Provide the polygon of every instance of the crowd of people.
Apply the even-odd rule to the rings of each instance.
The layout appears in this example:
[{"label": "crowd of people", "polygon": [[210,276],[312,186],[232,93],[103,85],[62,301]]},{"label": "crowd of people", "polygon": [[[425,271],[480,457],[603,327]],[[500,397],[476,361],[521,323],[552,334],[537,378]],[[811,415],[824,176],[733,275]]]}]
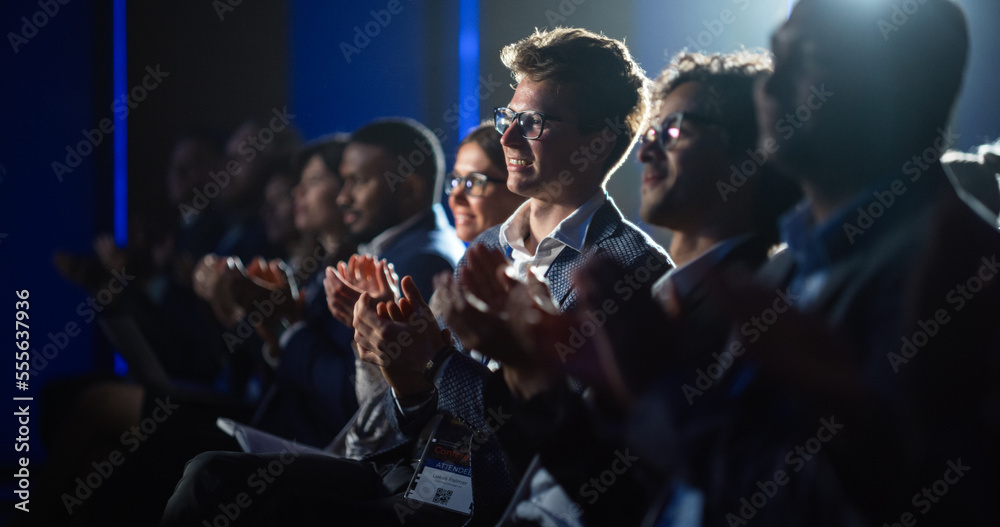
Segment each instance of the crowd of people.
[{"label": "crowd of people", "polygon": [[[579,28],[539,30],[500,52],[516,84],[509,103],[464,137],[448,175],[440,142],[424,125],[407,118],[379,118],[347,135],[330,135],[302,145],[290,129],[250,158],[242,145],[262,127],[249,121],[225,143],[202,131],[179,138],[168,171],[168,195],[179,221],[150,223],[126,252],[99,238],[93,265],[62,256],[57,262],[68,277],[88,285],[128,263],[139,277],[101,316],[113,341],[129,328],[163,366],[166,384],[93,376],[52,385],[46,440],[52,455],[45,476],[46,524],[159,525],[500,525],[504,526],[991,525],[1000,514],[1000,396],[999,265],[1000,141],[970,154],[943,151],[941,139],[961,87],[970,42],[963,12],[950,0],[927,0],[887,38],[878,22],[891,16],[892,1],[801,0],[772,38],[772,51],[681,52],[651,81],[622,42]],[[642,164],[640,215],[645,222],[672,231],[668,249],[625,219],[604,186],[620,165]],[[98,488],[90,488],[86,475],[123,442],[122,432],[162,413],[171,410]],[[454,227],[437,199],[442,181]],[[219,416],[248,426],[218,427]]]}]

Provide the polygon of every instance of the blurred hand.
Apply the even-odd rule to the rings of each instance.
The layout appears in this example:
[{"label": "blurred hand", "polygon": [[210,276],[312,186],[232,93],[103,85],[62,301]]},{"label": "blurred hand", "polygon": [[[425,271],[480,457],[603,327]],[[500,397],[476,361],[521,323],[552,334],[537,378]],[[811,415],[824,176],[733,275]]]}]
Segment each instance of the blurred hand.
[{"label": "blurred hand", "polygon": [[[233,295],[245,311],[262,310],[259,306],[268,303],[274,308],[272,317],[283,318],[292,323],[300,319],[304,310],[304,299],[300,297],[291,269],[283,261],[276,259],[269,261],[256,257],[246,269],[245,275],[236,276],[231,283]],[[262,311],[271,311],[270,308]]]},{"label": "blurred hand", "polygon": [[556,340],[549,335],[552,324],[556,322],[559,316],[545,283],[532,274],[526,282],[519,282],[508,275],[509,268],[502,252],[475,245],[467,251],[466,266],[459,271],[459,283],[452,281],[442,290],[444,319],[466,347],[475,349],[503,364],[503,373],[509,388],[522,399],[528,399],[535,394],[552,386],[561,376],[561,372],[551,364],[549,345]]},{"label": "blurred hand", "polygon": [[221,258],[214,254],[207,254],[195,266],[192,278],[193,288],[197,296],[209,303],[217,319],[227,327],[233,327],[246,314],[232,295],[230,284],[235,278],[234,274],[239,275],[239,271],[230,269],[227,263],[227,258]]},{"label": "blurred hand", "polygon": [[109,271],[123,269],[128,263],[128,255],[126,251],[118,248],[112,235],[107,233],[103,233],[96,237],[93,243],[93,247],[102,265]]}]

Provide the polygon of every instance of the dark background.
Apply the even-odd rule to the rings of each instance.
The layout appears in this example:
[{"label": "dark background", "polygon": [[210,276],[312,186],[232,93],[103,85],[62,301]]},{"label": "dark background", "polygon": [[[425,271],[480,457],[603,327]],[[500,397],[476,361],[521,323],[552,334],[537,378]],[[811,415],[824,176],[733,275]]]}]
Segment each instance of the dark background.
[{"label": "dark background", "polygon": [[[267,116],[286,105],[306,140],[334,131],[350,131],[378,116],[407,115],[443,132],[450,162],[462,132],[511,98],[510,78],[498,59],[500,47],[528,35],[535,27],[581,26],[623,39],[652,78],[681,48],[730,51],[740,46],[767,48],[771,31],[787,16],[790,0],[525,0],[490,2],[485,0],[399,1],[401,11],[382,25],[371,12],[385,10],[390,1],[246,0],[219,14],[216,7],[227,2],[148,0],[126,6],[126,87],[141,83],[148,65],[170,73],[127,117],[128,213],[149,210],[163,202],[165,164],[174,139],[184,128],[209,127],[228,133],[249,116]],[[113,48],[111,3],[73,0],[60,7],[15,53],[8,34],[21,32],[24,20],[43,10],[37,0],[4,0],[0,5],[0,26],[6,37],[0,49],[3,114],[0,131],[0,306],[0,314],[13,332],[15,290],[30,290],[31,341],[38,349],[73,321],[82,327],[22,394],[13,388],[12,344],[4,348],[2,424],[3,473],[12,474],[14,432],[11,396],[34,395],[51,379],[114,366],[112,351],[76,310],[89,294],[59,278],[51,263],[54,250],[88,253],[95,234],[114,231],[113,140],[108,136],[61,183],[52,172],[52,161],[65,161],[67,145],[75,145],[106,117],[121,125],[113,111]],[[1000,67],[1000,3],[993,0],[959,0],[969,15],[973,53],[954,124],[960,150],[995,139],[1000,133]],[[633,160],[615,175],[608,188],[624,211],[636,221],[639,167]],[[374,22],[378,33],[347,60],[341,45],[355,45],[356,33]],[[717,35],[705,32],[726,8],[735,18]],[[495,83],[483,101],[475,89],[479,78]],[[12,479],[5,475],[0,482],[3,500],[11,499]],[[33,438],[30,462],[37,464],[45,455]],[[37,404],[32,415],[32,434],[37,434]],[[667,234],[650,229],[659,240]],[[0,519],[12,509],[5,503]]]}]

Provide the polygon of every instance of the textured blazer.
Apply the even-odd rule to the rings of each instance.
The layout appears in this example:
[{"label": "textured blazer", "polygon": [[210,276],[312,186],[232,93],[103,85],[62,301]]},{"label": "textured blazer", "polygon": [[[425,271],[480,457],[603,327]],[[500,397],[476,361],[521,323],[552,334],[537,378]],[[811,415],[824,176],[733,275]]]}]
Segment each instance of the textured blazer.
[{"label": "textured blazer", "polygon": [[[484,385],[492,374],[483,364],[463,354],[456,354],[451,357],[439,376],[435,403],[426,406],[422,414],[402,421],[389,394],[384,402],[394,410],[387,413],[393,425],[406,437],[414,437],[433,413],[446,411],[463,419],[474,431],[472,450],[473,491],[475,511],[469,525],[493,525],[500,517],[514,490],[514,480],[495,433],[510,417],[504,408],[485,408],[484,403]],[[610,197],[595,213],[588,228],[582,253],[565,246],[546,273],[552,295],[564,311],[573,308],[577,302],[577,292],[572,280],[574,274],[591,257],[609,258],[631,273],[640,268],[659,268],[660,275],[669,268],[667,254],[650,237],[625,219]],[[473,243],[508,251],[510,247],[502,247],[499,241],[500,224],[483,232]],[[650,278],[650,285],[659,275],[654,273]],[[458,268],[465,265],[464,257]]]}]

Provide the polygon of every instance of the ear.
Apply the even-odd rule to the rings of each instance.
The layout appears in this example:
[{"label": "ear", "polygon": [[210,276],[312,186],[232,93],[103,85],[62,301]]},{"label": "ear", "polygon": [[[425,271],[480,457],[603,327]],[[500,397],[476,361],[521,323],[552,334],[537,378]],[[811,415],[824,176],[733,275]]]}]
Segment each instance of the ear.
[{"label": "ear", "polygon": [[604,126],[598,130],[584,136],[584,142],[583,146],[586,150],[585,157],[591,162],[602,168],[614,149],[619,136],[609,126]]}]

